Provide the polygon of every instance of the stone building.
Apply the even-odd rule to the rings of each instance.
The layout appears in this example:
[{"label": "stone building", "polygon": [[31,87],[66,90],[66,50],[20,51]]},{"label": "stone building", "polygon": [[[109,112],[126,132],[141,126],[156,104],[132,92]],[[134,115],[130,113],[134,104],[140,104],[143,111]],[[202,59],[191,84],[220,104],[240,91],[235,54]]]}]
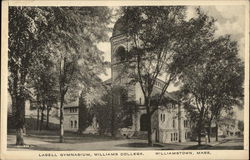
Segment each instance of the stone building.
[{"label": "stone building", "polygon": [[78,108],[79,104],[77,99],[76,101],[74,101],[70,103],[65,104],[64,109],[64,127],[65,131],[78,131],[79,126],[78,124],[79,110],[79,106]]},{"label": "stone building", "polygon": [[[128,87],[128,92],[129,98],[135,101],[137,110],[132,116],[132,125],[129,130],[131,136],[135,134],[139,135],[146,134],[147,129],[146,114],[146,109],[144,105],[144,97],[140,87],[139,82],[134,85],[125,86],[129,79],[128,77],[120,77],[123,71],[123,66],[125,62],[126,58],[127,51],[131,48],[133,44],[130,39],[126,33],[126,30],[123,24],[124,19],[120,17],[117,21],[114,26],[112,37],[110,38],[111,46],[111,79],[106,81],[110,83],[109,85],[116,86],[124,86]],[[151,120],[152,124],[152,139],[157,142],[165,143],[172,142],[183,142],[187,140],[190,131],[189,127],[189,123],[183,106],[179,101],[173,94],[169,93],[165,93],[165,98],[167,98],[168,102],[155,111],[153,115]],[[153,95],[159,93],[164,84],[164,82],[157,78],[153,91]],[[127,72],[135,72],[135,70],[130,70]],[[119,99],[118,95],[116,95],[115,99]]]}]

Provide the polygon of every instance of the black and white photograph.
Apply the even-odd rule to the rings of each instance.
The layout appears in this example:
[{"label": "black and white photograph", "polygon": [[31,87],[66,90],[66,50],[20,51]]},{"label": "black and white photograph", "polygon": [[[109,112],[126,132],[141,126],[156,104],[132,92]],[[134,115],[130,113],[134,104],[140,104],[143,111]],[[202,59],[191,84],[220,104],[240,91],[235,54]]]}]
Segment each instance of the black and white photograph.
[{"label": "black and white photograph", "polygon": [[7,7],[8,11],[7,15],[8,31],[6,39],[8,46],[6,57],[7,69],[6,73],[7,85],[6,106],[1,106],[1,113],[5,107],[6,125],[1,125],[1,129],[6,130],[6,151],[153,151],[187,151],[234,150],[243,151],[245,138],[249,133],[245,130],[248,125],[246,109],[249,105],[246,101],[246,90],[249,79],[246,75],[247,51],[247,40],[249,35],[247,25],[248,5],[240,4],[233,4],[217,5],[213,3],[209,5],[159,5],[134,5],[131,1],[131,5],[88,5],[84,6],[48,5],[15,5]]}]

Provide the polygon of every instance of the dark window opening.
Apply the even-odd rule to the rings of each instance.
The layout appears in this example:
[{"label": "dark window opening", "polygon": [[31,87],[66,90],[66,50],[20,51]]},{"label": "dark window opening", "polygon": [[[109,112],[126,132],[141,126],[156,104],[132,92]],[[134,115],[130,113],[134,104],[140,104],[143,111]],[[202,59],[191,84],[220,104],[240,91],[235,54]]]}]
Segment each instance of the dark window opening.
[{"label": "dark window opening", "polygon": [[175,128],[175,120],[173,120],[173,128]]},{"label": "dark window opening", "polygon": [[147,116],[148,115],[145,114],[141,115],[140,120],[140,130],[143,131],[147,131],[148,126],[147,121]]},{"label": "dark window opening", "polygon": [[77,128],[77,121],[75,119],[75,128]]},{"label": "dark window opening", "polygon": [[127,58],[127,53],[124,47],[120,46],[116,51],[116,55],[118,59],[118,60],[122,61],[121,62],[126,60]]}]

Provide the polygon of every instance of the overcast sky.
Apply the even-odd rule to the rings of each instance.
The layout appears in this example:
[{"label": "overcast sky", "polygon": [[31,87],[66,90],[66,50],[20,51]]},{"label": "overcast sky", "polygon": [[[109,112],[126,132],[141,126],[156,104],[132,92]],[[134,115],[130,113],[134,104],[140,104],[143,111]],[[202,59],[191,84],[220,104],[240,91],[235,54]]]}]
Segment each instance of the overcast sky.
[{"label": "overcast sky", "polygon": [[[244,48],[245,42],[244,44],[245,38],[244,40],[245,20],[245,11],[244,6],[237,6],[233,5],[235,6],[201,6],[208,15],[212,16],[217,20],[215,24],[217,29],[215,34],[218,36],[228,34],[232,35],[232,39],[238,41],[240,52],[239,50],[239,55],[243,60],[244,58]],[[104,42],[106,43],[101,43],[97,46],[100,50],[104,51],[105,55],[105,60],[107,61],[111,61],[111,47],[109,42]],[[191,18],[195,16],[195,10],[194,10],[196,6],[188,6],[187,11],[187,18]],[[102,80],[108,80],[111,76],[111,71],[109,68],[107,71],[107,75],[101,75]],[[174,90],[176,89],[171,87],[170,87],[169,91]],[[111,24],[111,26],[113,25],[115,24]],[[111,37],[111,32],[110,35]]]}]

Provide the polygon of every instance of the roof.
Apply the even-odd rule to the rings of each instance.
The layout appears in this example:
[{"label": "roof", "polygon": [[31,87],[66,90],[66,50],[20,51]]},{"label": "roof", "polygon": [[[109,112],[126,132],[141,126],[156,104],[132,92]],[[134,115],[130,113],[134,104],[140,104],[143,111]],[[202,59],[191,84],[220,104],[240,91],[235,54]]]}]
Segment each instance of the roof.
[{"label": "roof", "polygon": [[79,105],[79,99],[75,100],[77,101],[68,102],[70,103],[65,103],[64,108],[78,107]]},{"label": "roof", "polygon": [[125,34],[127,29],[126,24],[125,26],[126,22],[125,20],[127,20],[123,17],[120,17],[116,22],[113,29],[113,32],[112,36],[117,36],[123,34]]},{"label": "roof", "polygon": [[106,80],[102,83],[105,84],[111,84],[112,83],[112,79],[110,78]]},{"label": "roof", "polygon": [[[178,102],[179,100],[177,96],[172,92],[168,92],[166,91],[164,95],[165,98],[168,98],[174,101]],[[161,89],[157,87],[154,87],[152,95],[153,95],[153,96],[161,93]]]},{"label": "roof", "polygon": [[[179,102],[179,99],[177,94],[175,90],[175,92],[168,92],[166,91],[164,95],[165,97],[177,102]],[[159,88],[159,87],[155,85],[153,91],[152,96],[153,94],[153,96],[161,93],[161,88]],[[112,79],[111,78],[106,80],[102,83],[106,85],[107,85],[112,83]],[[157,80],[163,83],[165,82],[157,78]]]}]

